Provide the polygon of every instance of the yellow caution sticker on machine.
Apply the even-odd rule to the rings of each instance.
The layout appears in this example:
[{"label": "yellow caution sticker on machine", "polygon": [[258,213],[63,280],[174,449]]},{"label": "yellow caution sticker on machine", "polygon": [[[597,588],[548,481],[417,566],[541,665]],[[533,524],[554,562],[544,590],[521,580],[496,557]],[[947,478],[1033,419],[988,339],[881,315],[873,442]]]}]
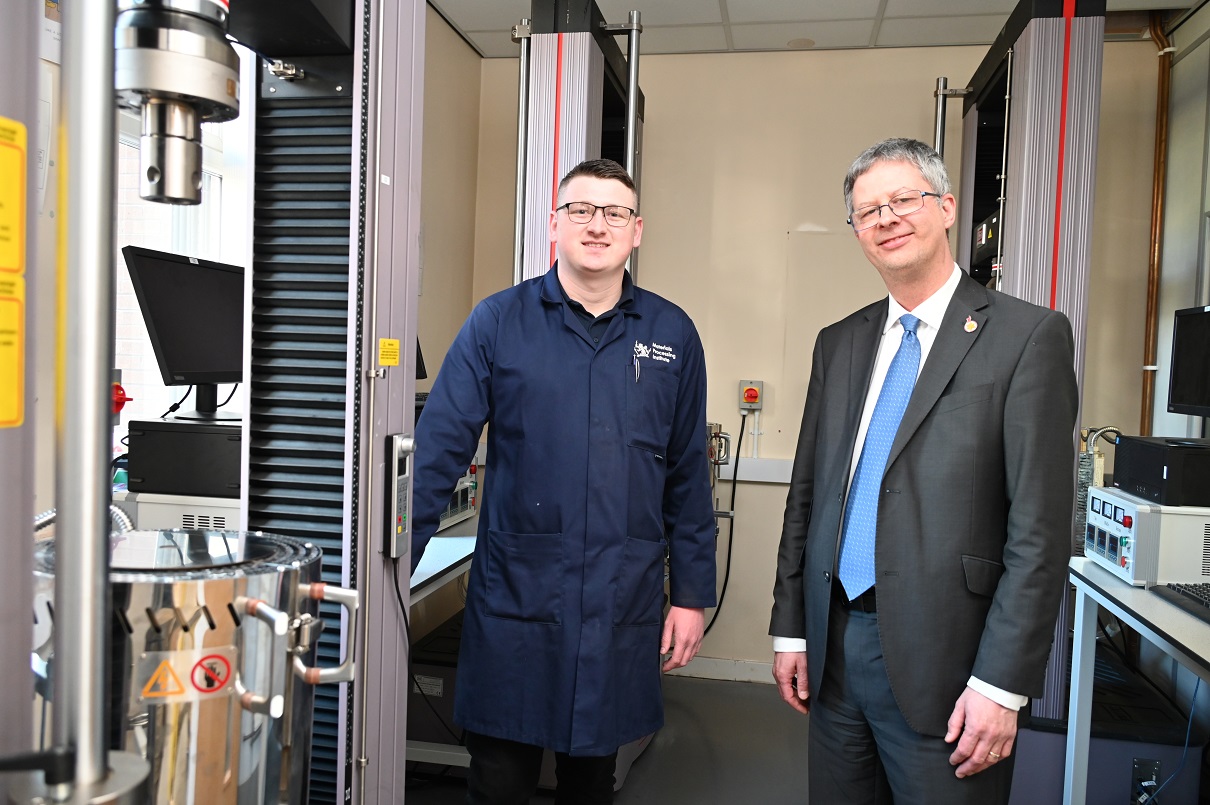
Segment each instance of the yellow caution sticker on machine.
[{"label": "yellow caution sticker on machine", "polygon": [[26,327],[25,271],[27,195],[27,135],[25,126],[17,121],[0,116],[0,428],[20,427],[24,421]]},{"label": "yellow caution sticker on machine", "polygon": [[24,420],[26,324],[24,279],[20,276],[0,274],[0,428],[13,428],[21,426]]},{"label": "yellow caution sticker on machine", "polygon": [[381,366],[399,366],[400,354],[400,341],[397,339],[379,338],[379,353],[378,364]]},{"label": "yellow caution sticker on machine", "polygon": [[24,275],[27,195],[26,181],[28,172],[26,128],[22,123],[0,116],[0,274]]}]

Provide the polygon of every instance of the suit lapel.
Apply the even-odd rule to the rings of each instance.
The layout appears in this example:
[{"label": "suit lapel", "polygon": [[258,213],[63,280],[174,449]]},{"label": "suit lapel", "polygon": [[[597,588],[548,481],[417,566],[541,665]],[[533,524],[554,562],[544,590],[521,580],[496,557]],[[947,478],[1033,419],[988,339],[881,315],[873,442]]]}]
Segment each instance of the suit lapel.
[{"label": "suit lapel", "polygon": [[[921,374],[918,379],[898,430],[887,461],[887,467],[891,466],[940,397],[970,349],[983,332],[987,316],[980,311],[988,305],[987,289],[964,274],[956,288]],[[976,326],[967,331],[967,318]]]},{"label": "suit lapel", "polygon": [[850,357],[848,398],[850,402],[843,430],[849,450],[846,454],[846,468],[851,465],[853,458],[852,451],[861,447],[854,444],[858,427],[868,392],[872,374],[887,315],[888,303],[885,299],[867,308],[865,320],[858,323],[850,333],[851,341],[848,346]]}]

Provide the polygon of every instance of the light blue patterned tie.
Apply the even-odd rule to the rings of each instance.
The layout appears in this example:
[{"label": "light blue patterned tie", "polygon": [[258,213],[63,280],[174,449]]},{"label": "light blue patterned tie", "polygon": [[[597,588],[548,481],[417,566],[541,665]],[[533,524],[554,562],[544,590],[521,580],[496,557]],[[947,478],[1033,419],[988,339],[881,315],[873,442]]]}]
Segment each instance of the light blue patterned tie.
[{"label": "light blue patterned tie", "polygon": [[875,584],[875,547],[879,494],[887,460],[900,423],[914,387],[920,363],[920,343],[916,335],[919,319],[906,313],[899,320],[904,330],[899,348],[890,365],[874,408],[856,470],[849,491],[844,520],[839,576],[848,599],[852,601]]}]

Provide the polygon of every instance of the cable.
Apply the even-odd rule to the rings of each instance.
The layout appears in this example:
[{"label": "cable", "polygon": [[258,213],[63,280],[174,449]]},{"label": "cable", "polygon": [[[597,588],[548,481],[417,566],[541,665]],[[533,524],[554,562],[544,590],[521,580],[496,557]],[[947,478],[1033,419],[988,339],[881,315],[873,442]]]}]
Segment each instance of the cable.
[{"label": "cable", "polygon": [[235,383],[228,397],[224,401],[224,402],[217,405],[216,408],[221,408],[228,404],[234,396],[235,393],[238,388],[239,383]]},{"label": "cable", "polygon": [[1157,798],[1162,790],[1181,772],[1185,763],[1187,757],[1192,727],[1196,701],[1201,679],[1198,676],[1190,705],[1190,710],[1184,747],[1180,761],[1177,768],[1156,790],[1150,797],[1142,802],[1158,802]]},{"label": "cable", "polygon": [[161,420],[165,419],[169,414],[175,413],[188,398],[195,387],[191,384],[188,389],[180,400],[169,407],[169,409],[160,416]]},{"label": "cable", "polygon": [[408,672],[410,680],[440,724],[460,746],[464,746],[464,737],[458,735],[447,723],[432,703],[424,689],[419,683],[411,669],[410,662],[410,648],[412,644],[407,608],[403,601],[399,576],[399,557],[392,558],[393,570],[392,575],[397,599],[404,624],[405,634],[409,648],[409,665]]},{"label": "cable", "polygon": [[741,414],[741,427],[734,455],[734,467],[729,508],[730,515],[725,571],[718,602],[710,620],[703,633],[703,637],[709,633],[721,611],[727,590],[732,561],[732,553],[734,542],[735,503],[739,474],[740,453],[746,426],[747,410],[743,410]]}]

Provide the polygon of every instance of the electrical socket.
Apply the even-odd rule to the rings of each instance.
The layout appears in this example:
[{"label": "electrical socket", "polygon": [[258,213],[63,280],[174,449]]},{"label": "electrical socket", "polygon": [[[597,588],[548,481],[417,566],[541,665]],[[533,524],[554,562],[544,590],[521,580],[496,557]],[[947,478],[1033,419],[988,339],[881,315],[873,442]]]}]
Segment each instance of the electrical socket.
[{"label": "electrical socket", "polygon": [[1145,803],[1149,801],[1159,785],[1161,767],[1160,760],[1134,758],[1131,779],[1132,785],[1130,803]]}]

